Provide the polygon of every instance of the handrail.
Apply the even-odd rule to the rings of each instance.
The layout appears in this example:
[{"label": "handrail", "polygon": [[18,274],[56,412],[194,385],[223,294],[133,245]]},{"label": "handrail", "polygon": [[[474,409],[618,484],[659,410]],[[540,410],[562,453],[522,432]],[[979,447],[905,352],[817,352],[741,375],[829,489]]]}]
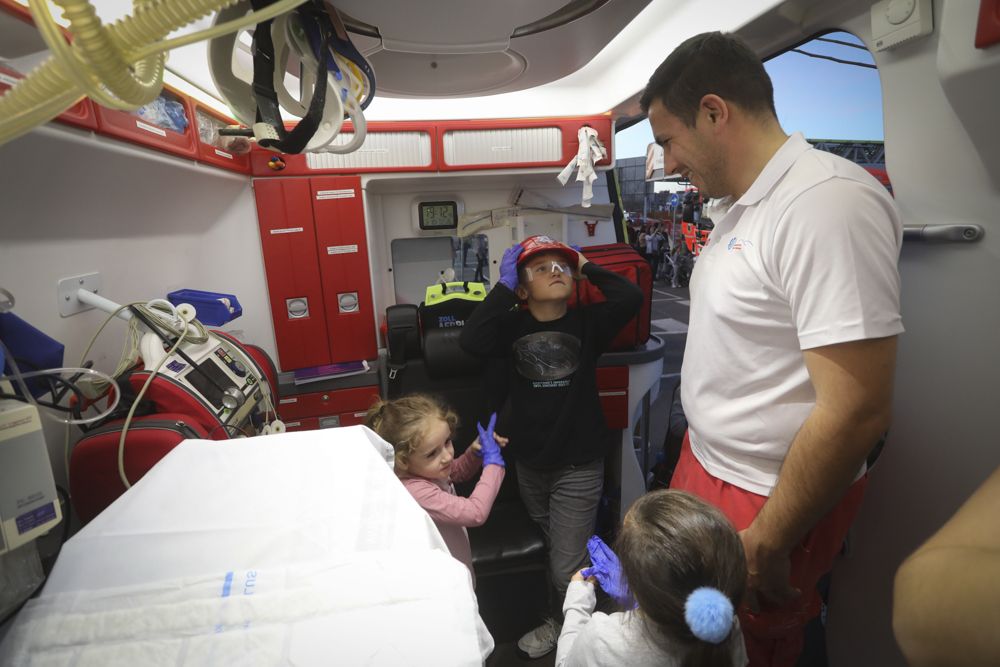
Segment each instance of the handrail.
[{"label": "handrail", "polygon": [[978,242],[983,238],[985,231],[981,225],[971,224],[941,224],[939,225],[908,225],[903,227],[903,240],[930,243],[967,243]]}]

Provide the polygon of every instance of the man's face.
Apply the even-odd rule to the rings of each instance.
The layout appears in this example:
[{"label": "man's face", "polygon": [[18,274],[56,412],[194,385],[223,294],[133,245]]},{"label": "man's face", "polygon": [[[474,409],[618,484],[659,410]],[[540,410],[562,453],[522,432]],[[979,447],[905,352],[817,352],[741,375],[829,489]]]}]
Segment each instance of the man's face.
[{"label": "man's face", "polygon": [[678,117],[669,112],[660,100],[655,99],[649,107],[648,115],[655,141],[664,148],[664,174],[680,174],[689,180],[706,198],[727,196],[724,173],[725,160],[722,148],[710,130],[710,124],[707,111],[699,109],[694,127],[689,127]]},{"label": "man's face", "polygon": [[573,287],[573,268],[561,253],[545,252],[532,257],[520,266],[520,289],[524,290],[523,298],[529,298],[536,301],[565,300],[569,298]]}]

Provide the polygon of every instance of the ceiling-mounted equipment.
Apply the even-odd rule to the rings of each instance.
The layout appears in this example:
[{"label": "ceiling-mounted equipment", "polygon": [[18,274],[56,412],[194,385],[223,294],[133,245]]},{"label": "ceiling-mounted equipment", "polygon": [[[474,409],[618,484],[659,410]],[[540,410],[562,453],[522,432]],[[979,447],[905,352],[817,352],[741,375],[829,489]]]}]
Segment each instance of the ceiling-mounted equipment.
[{"label": "ceiling-mounted equipment", "polygon": [[[336,9],[322,0],[309,0],[292,12],[258,24],[252,34],[253,82],[238,76],[234,70],[234,54],[243,48],[236,34],[229,33],[213,40],[209,46],[210,69],[214,83],[237,119],[252,129],[252,135],[262,147],[285,153],[318,152],[350,153],[364,142],[366,126],[363,111],[375,94],[375,77],[371,66],[351,42]],[[242,16],[268,0],[243,0],[219,12],[215,23],[224,23]],[[345,115],[351,118],[354,128],[352,140],[342,145],[332,145],[333,139],[339,134]],[[284,79],[289,69],[298,75],[301,97],[292,96]],[[281,110],[301,119],[293,129],[286,131]]]}]

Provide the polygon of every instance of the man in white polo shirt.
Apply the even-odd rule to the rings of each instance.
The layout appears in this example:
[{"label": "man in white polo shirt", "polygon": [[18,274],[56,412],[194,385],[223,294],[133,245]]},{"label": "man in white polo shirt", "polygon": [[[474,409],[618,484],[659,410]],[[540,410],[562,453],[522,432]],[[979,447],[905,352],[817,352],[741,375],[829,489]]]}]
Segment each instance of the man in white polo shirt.
[{"label": "man in white polo shirt", "polygon": [[739,614],[751,665],[793,665],[802,648],[804,625],[820,611],[816,581],[829,570],[864,496],[866,458],[888,427],[897,337],[902,331],[897,264],[903,230],[892,198],[878,182],[856,164],[812,148],[799,133],[788,137],[777,122],[770,79],[757,56],[736,36],[708,32],[686,40],[656,69],[641,99],[657,141],[664,149],[665,172],[686,175],[705,197],[723,198],[726,213],[713,216],[715,227],[696,264],[691,281],[691,317],[682,371],[682,400],[690,427],[671,486],[693,492],[721,508],[741,533],[748,562],[750,592]]}]

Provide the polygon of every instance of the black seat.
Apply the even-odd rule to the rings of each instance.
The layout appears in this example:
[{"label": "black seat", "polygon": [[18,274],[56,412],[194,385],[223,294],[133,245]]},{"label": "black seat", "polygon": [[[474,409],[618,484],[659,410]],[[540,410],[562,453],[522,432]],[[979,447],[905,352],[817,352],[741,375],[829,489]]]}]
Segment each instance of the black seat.
[{"label": "black seat", "polygon": [[473,565],[478,578],[518,573],[533,570],[544,570],[546,566],[546,546],[543,533],[537,524],[531,519],[518,495],[515,466],[509,463],[501,491],[486,523],[482,526],[468,530],[472,553]]},{"label": "black seat", "polygon": [[[505,376],[505,368],[497,362],[487,362],[468,354],[457,345],[461,328],[432,328],[421,330],[417,307],[401,305],[387,308],[390,368],[387,396],[393,398],[417,392],[440,396],[460,417],[460,424],[454,436],[457,457],[477,437],[476,420],[485,421],[502,398],[488,391],[498,378]],[[546,568],[546,545],[541,530],[528,514],[520,498],[513,461],[506,457],[507,461],[505,478],[486,524],[469,530],[474,567],[478,578]],[[459,495],[469,495],[476,484],[472,482],[456,485]]]}]

